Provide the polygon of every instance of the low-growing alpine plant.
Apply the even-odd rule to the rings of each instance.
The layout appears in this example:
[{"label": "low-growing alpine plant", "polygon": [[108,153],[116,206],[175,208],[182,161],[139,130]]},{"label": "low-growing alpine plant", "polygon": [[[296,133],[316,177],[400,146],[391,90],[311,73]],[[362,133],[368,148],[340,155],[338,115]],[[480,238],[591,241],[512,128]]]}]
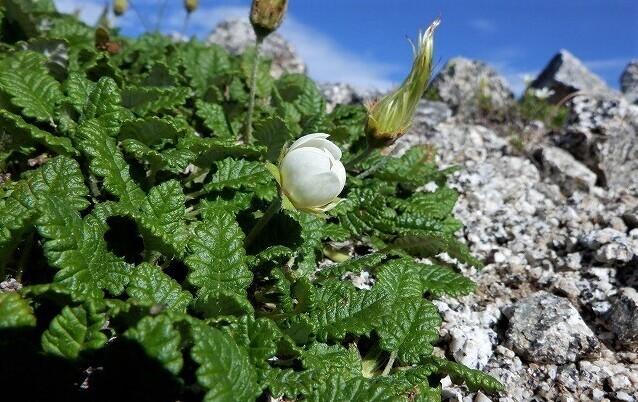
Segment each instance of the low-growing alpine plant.
[{"label": "low-growing alpine plant", "polygon": [[[460,296],[474,291],[475,285],[438,256],[445,253],[459,264],[481,266],[454,234],[462,225],[451,214],[458,195],[445,184],[453,168],[439,170],[433,163],[433,150],[415,146],[402,156],[384,159],[371,137],[373,130],[365,107],[338,105],[330,114],[315,84],[305,75],[287,74],[276,80],[269,75],[269,61],[260,59],[253,49],[233,57],[220,47],[192,40],[181,44],[155,33],[132,39],[78,22],[73,16],[58,14],[50,0],[0,0],[0,276],[4,281],[0,294],[0,380],[6,400],[267,401],[438,401],[441,397],[440,379],[448,375],[457,383],[492,394],[502,386],[490,376],[447,359],[445,349],[436,349],[441,319],[432,299],[442,295]],[[346,278],[365,272],[374,280],[363,290]],[[252,82],[255,102],[250,131],[247,127]],[[405,131],[406,117],[402,115],[400,131]]]}]

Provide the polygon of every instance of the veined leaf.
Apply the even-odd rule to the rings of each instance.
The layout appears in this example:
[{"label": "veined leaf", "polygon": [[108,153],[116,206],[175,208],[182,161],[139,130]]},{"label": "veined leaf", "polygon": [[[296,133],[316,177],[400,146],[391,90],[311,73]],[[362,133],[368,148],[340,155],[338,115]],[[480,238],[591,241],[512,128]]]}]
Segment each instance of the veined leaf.
[{"label": "veined leaf", "polygon": [[121,143],[122,148],[128,153],[132,154],[136,158],[141,161],[146,162],[150,165],[150,168],[159,171],[166,171],[181,175],[187,167],[189,163],[195,159],[195,154],[186,149],[168,148],[166,150],[160,151],[153,149],[139,141],[134,139],[124,139]]},{"label": "veined leaf", "polygon": [[243,294],[252,280],[252,274],[248,269],[243,244],[244,236],[239,226],[232,215],[224,211],[210,211],[205,221],[200,224],[194,229],[189,246],[189,251],[184,261],[190,269],[187,279],[194,286],[198,288],[198,296],[213,292],[232,291]]},{"label": "veined leaf", "polygon": [[21,108],[25,116],[34,118],[40,121],[48,121],[53,122],[55,106],[63,97],[59,83],[49,73],[45,66],[46,58],[40,54],[30,51],[20,53],[16,56],[19,60],[14,68],[4,69],[0,73],[0,88],[10,95],[12,103]]},{"label": "veined leaf", "polygon": [[237,344],[246,349],[252,364],[256,367],[269,368],[268,360],[276,355],[277,349],[277,342],[283,335],[281,331],[273,321],[263,318],[256,319],[248,316],[243,316],[234,323],[221,329],[233,338]]},{"label": "veined leaf", "polygon": [[391,388],[382,387],[372,388],[363,377],[348,380],[338,375],[332,375],[326,382],[322,384],[321,388],[316,390],[308,397],[308,401],[315,402],[328,402],[332,401],[349,402],[356,402],[360,401],[373,402],[383,402],[396,400],[396,396]]},{"label": "veined leaf", "polygon": [[166,315],[160,315],[155,317],[148,316],[141,319],[138,323],[136,327],[128,329],[124,334],[125,337],[138,342],[146,352],[148,356],[157,360],[169,371],[175,374],[179,373],[183,365],[183,358],[180,350],[181,337],[179,331],[174,328],[170,318]]},{"label": "veined leaf", "polygon": [[121,106],[122,99],[120,94],[120,90],[114,80],[109,77],[102,77],[91,92],[83,108],[80,120],[80,124],[84,124],[91,120],[96,120],[101,130],[105,132],[110,136],[116,136],[120,128],[121,122],[131,114]]},{"label": "veined leaf", "polygon": [[272,116],[256,122],[253,135],[258,142],[268,148],[267,159],[274,162],[278,160],[283,147],[286,142],[293,140],[294,136],[293,130],[287,125],[283,119],[278,116]]},{"label": "veined leaf", "polygon": [[261,388],[258,384],[256,370],[251,364],[245,350],[237,345],[231,337],[214,328],[201,324],[192,326],[192,334],[194,345],[191,351],[192,359],[201,366],[195,371],[199,384],[207,391],[203,401],[218,402],[247,402],[254,401],[261,392]]},{"label": "veined leaf", "polygon": [[115,296],[121,294],[129,280],[130,268],[125,262],[108,251],[104,236],[107,229],[106,225],[90,214],[83,219],[67,204],[53,195],[37,205],[43,214],[37,219],[36,226],[41,236],[48,240],[43,245],[44,254],[52,267],[59,269],[53,280],[70,289],[79,297],[103,297],[105,289]]},{"label": "veined leaf", "polygon": [[273,181],[272,175],[268,171],[263,163],[227,158],[217,163],[218,170],[212,176],[210,182],[205,185],[205,191],[220,190],[226,188],[234,189],[245,188],[255,188],[259,186]]},{"label": "veined leaf", "polygon": [[90,160],[90,168],[93,174],[104,179],[103,184],[104,188],[112,194],[118,196],[121,202],[128,208],[135,211],[144,198],[144,193],[136,184],[132,179],[129,172],[129,166],[124,159],[113,138],[109,137],[101,125],[95,120],[90,120],[81,125],[77,133],[78,146],[84,154],[88,156]]},{"label": "veined leaf", "polygon": [[36,318],[33,313],[33,310],[27,300],[23,299],[18,293],[12,292],[8,292],[6,293],[0,292],[0,330],[9,328],[32,327],[36,326]]},{"label": "veined leaf", "polygon": [[226,51],[218,45],[209,45],[201,46],[191,43],[190,46],[185,46],[179,49],[177,56],[180,63],[184,68],[186,76],[190,79],[191,86],[195,89],[197,95],[201,96],[205,95],[214,80],[236,71],[232,65],[230,57]]},{"label": "veined leaf", "polygon": [[424,300],[420,297],[398,297],[387,307],[384,325],[377,329],[380,340],[379,344],[384,350],[398,352],[398,357],[403,364],[415,364],[419,362],[421,356],[430,355],[433,350],[432,343],[438,340],[438,331],[441,321],[437,308],[430,301]]},{"label": "veined leaf", "polygon": [[150,242],[145,247],[181,256],[187,243],[189,236],[185,226],[185,211],[184,207],[185,199],[181,186],[176,180],[170,180],[152,188],[149,193],[147,199],[142,203],[139,221],[146,242]]},{"label": "veined leaf", "polygon": [[122,124],[118,138],[121,140],[130,139],[134,139],[148,146],[160,146],[169,141],[175,140],[180,134],[180,129],[173,119],[168,117],[161,118],[153,116],[154,117],[143,118],[126,121]]},{"label": "veined leaf", "polygon": [[65,306],[59,315],[54,318],[51,322],[48,329],[43,333],[41,341],[42,347],[45,352],[65,358],[70,359],[76,359],[82,351],[101,348],[107,341],[107,336],[100,331],[106,322],[106,318],[103,314],[99,314],[86,309],[82,306],[74,307]]},{"label": "veined leaf", "polygon": [[467,383],[466,384],[470,390],[475,391],[480,389],[488,393],[492,393],[505,390],[504,389],[503,385],[496,379],[484,373],[479,370],[471,369],[460,364],[434,356],[427,358],[431,363],[438,367],[440,373],[451,375],[450,376],[455,384]]},{"label": "veined leaf", "polygon": [[415,212],[438,219],[445,219],[451,214],[458,197],[458,193],[454,190],[447,187],[441,187],[431,193],[421,192],[417,192],[405,199],[392,198],[391,203],[396,207],[404,211]]},{"label": "veined leaf", "polygon": [[184,104],[187,98],[190,94],[190,89],[182,87],[170,87],[166,88],[160,87],[133,87],[122,90],[122,105],[130,109],[138,115],[143,117],[151,113],[155,114],[164,111],[170,110]]},{"label": "veined leaf", "polygon": [[198,117],[202,119],[205,127],[216,137],[228,138],[232,138],[233,134],[230,129],[226,116],[222,107],[218,104],[208,103],[198,99],[196,102],[197,111],[196,113]]},{"label": "veined leaf", "polygon": [[144,303],[161,305],[179,312],[185,312],[192,299],[192,295],[181,287],[176,281],[163,272],[159,267],[146,263],[142,263],[132,271],[131,279],[128,288],[125,290],[130,297]]},{"label": "veined leaf", "polygon": [[80,113],[84,110],[85,106],[96,86],[96,84],[85,77],[84,73],[74,72],[70,72],[68,79],[63,83],[63,88],[67,95],[69,101],[76,111]]}]

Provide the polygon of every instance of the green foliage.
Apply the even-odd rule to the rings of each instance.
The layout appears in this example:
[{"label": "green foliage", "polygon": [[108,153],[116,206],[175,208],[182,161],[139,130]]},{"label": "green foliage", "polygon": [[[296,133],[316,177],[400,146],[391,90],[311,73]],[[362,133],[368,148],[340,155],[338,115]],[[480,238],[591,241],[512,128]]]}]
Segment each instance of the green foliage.
[{"label": "green foliage", "polygon": [[[235,57],[220,48],[193,41],[183,44],[152,33],[131,41],[111,31],[111,42],[123,44],[110,52],[95,47],[95,29],[56,12],[50,0],[0,0],[0,279],[15,277],[25,287],[13,293],[0,293],[0,354],[11,357],[10,388],[4,390],[7,400],[54,400],[105,399],[245,401],[274,399],[319,401],[440,401],[439,377],[450,374],[453,380],[490,393],[502,389],[492,377],[433,356],[441,320],[431,298],[442,295],[459,296],[473,292],[475,285],[456,270],[460,264],[481,266],[456,235],[462,224],[451,216],[458,194],[445,183],[455,168],[437,169],[431,148],[415,147],[399,158],[392,158],[364,178],[356,178],[357,170],[349,172],[342,203],[322,217],[299,211],[277,211],[259,235],[247,242],[248,234],[278,195],[278,187],[266,163],[277,163],[282,149],[304,133],[325,132],[344,151],[344,161],[354,156],[364,145],[365,108],[339,105],[329,115],[316,84],[305,75],[287,74],[276,80],[269,75],[269,60],[259,61],[253,144],[238,143],[245,119],[254,49]],[[345,277],[365,273],[373,279],[365,290],[357,288]],[[368,168],[383,158],[378,152],[360,166]],[[33,388],[34,376],[44,385]],[[331,265],[326,256],[343,261]],[[456,260],[440,259],[442,252]],[[428,264],[414,260],[426,256]]]}]

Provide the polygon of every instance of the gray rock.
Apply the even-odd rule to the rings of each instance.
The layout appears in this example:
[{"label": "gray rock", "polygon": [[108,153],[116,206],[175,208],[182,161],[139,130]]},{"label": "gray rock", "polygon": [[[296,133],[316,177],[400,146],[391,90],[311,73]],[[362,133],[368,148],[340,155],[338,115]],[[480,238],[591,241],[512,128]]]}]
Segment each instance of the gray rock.
[{"label": "gray rock", "polygon": [[549,146],[541,149],[541,159],[544,175],[560,186],[566,196],[570,196],[576,191],[582,191],[589,192],[590,189],[596,185],[597,175],[566,151],[557,147]]},{"label": "gray rock", "polygon": [[[252,27],[247,19],[232,19],[220,22],[213,32],[206,37],[205,42],[218,44],[230,53],[236,55],[241,53],[247,48],[255,45],[255,36]],[[286,72],[306,74],[307,69],[305,65],[298,55],[293,46],[275,32],[269,35],[264,41],[262,48],[262,55],[272,59],[271,72],[276,79]]]},{"label": "gray rock", "polygon": [[480,119],[491,118],[497,118],[505,111],[512,107],[514,99],[513,93],[506,80],[495,70],[483,62],[460,57],[456,57],[448,62],[433,80],[432,86],[438,93],[442,101],[452,108],[453,113],[461,118]]},{"label": "gray rock", "polygon": [[566,132],[559,140],[559,146],[568,151],[598,175],[598,181],[602,186],[619,189],[625,188],[631,191],[638,189],[638,175],[634,172],[638,171],[638,107],[627,103],[623,98],[577,96],[569,102],[570,112]]},{"label": "gray rock", "polygon": [[595,251],[594,257],[596,261],[609,264],[618,263],[626,263],[630,262],[638,251],[638,247],[635,241],[629,237],[624,233],[608,227],[601,230],[594,230],[584,237],[583,242],[589,249]]},{"label": "gray rock", "polygon": [[615,95],[615,91],[611,90],[601,78],[587,69],[582,62],[566,50],[563,49],[551,59],[548,64],[530,85],[531,88],[541,89],[546,88],[554,92],[547,100],[553,103],[557,103],[566,96],[579,91],[590,93],[605,94]]},{"label": "gray rock", "polygon": [[352,105],[359,104],[363,104],[368,101],[372,101],[382,95],[381,91],[370,89],[360,89],[347,84],[337,83],[318,83],[318,88],[326,100],[328,112],[331,112],[337,104]]},{"label": "gray rock", "polygon": [[577,311],[567,299],[555,296],[544,291],[540,291],[519,301],[515,306],[514,311],[511,317],[507,334],[507,342],[515,352],[528,360],[533,362],[563,364],[576,361],[594,355],[600,348],[600,343],[592,331],[585,323]]},{"label": "gray rock", "polygon": [[634,351],[638,352],[638,292],[632,288],[627,287],[620,289],[618,294],[609,311],[604,317],[604,323],[607,328],[616,335],[620,343],[627,346]]},{"label": "gray rock", "polygon": [[638,104],[638,60],[632,60],[626,67],[622,74],[620,78],[620,88],[625,97],[629,102],[634,104]]},{"label": "gray rock", "polygon": [[437,125],[446,121],[452,117],[452,110],[444,102],[421,100],[418,107],[413,120],[413,124],[417,124],[426,127],[433,128],[437,126]]}]

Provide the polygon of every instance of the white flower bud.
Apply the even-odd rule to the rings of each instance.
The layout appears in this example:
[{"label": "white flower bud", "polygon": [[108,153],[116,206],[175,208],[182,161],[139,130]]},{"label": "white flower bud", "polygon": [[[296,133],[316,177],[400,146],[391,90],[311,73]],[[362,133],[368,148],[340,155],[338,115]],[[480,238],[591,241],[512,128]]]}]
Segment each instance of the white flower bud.
[{"label": "white flower bud", "polygon": [[322,133],[315,133],[303,136],[294,142],[285,152],[279,164],[280,182],[283,192],[297,209],[309,210],[315,212],[328,210],[346,184],[346,174],[344,166],[340,161],[342,152],[335,144],[326,139],[330,135]]}]

